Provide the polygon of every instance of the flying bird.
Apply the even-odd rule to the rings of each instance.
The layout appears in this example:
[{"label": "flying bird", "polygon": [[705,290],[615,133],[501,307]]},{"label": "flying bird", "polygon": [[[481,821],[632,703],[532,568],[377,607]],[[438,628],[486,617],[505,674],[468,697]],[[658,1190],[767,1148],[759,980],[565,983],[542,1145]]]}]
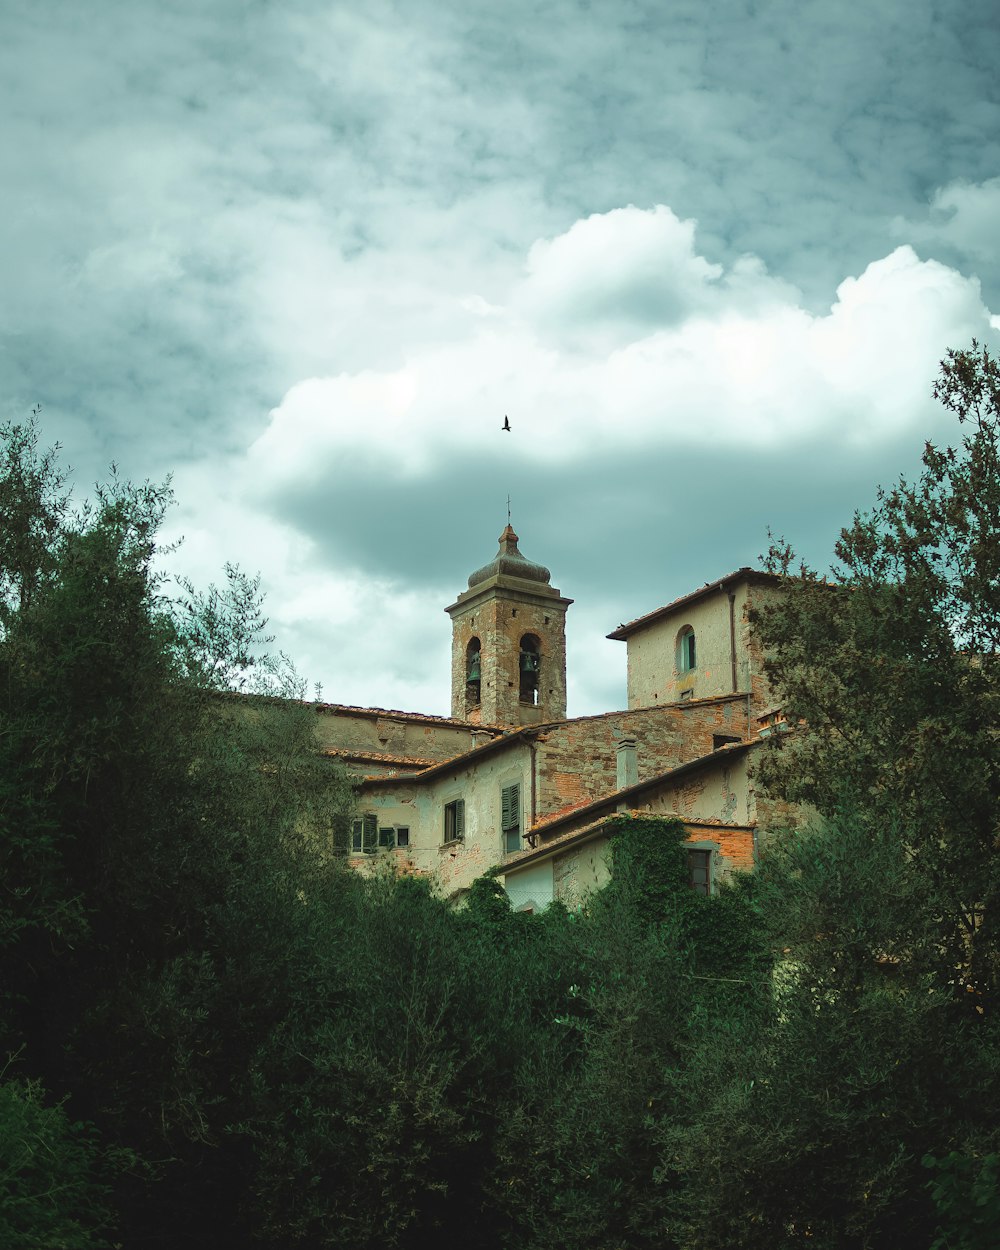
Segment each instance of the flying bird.
[{"label": "flying bird", "polygon": [[508,416],[505,413],[504,422],[502,429],[503,431],[510,432],[511,428]]}]

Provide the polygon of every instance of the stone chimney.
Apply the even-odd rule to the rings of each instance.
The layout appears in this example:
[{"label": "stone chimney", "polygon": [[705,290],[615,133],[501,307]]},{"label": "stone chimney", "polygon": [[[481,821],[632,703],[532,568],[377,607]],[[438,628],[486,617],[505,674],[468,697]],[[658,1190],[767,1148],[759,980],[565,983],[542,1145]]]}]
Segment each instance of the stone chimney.
[{"label": "stone chimney", "polygon": [[637,750],[635,738],[622,738],[618,744],[617,749],[617,789],[621,790],[638,782]]}]

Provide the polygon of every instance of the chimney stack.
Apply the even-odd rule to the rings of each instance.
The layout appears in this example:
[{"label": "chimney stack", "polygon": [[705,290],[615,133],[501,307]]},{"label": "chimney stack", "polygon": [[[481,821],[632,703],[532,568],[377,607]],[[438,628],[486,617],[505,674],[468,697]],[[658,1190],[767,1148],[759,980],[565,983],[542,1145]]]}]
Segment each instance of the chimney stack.
[{"label": "chimney stack", "polygon": [[621,790],[638,782],[637,750],[635,738],[623,738],[617,745],[617,789]]}]

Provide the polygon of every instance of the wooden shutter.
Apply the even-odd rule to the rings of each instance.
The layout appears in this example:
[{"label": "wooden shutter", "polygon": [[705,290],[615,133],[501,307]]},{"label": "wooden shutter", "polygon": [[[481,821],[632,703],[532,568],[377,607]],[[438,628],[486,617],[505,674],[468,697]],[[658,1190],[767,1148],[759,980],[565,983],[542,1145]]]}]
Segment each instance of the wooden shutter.
[{"label": "wooden shutter", "polygon": [[373,852],[377,847],[378,827],[377,816],[374,814],[366,814],[363,818],[363,850],[366,852]]},{"label": "wooden shutter", "polygon": [[504,831],[520,829],[520,784],[516,783],[510,786],[503,787],[501,794],[501,824]]},{"label": "wooden shutter", "polygon": [[505,853],[515,853],[521,849],[520,811],[520,784],[516,783],[510,786],[501,788],[501,824],[503,836],[503,848]]}]

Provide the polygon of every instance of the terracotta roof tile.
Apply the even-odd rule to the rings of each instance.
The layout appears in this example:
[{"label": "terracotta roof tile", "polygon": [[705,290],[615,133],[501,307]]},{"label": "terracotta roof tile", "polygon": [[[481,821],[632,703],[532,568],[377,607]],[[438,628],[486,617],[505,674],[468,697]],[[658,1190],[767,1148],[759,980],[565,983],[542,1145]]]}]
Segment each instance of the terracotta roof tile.
[{"label": "terracotta roof tile", "polygon": [[405,757],[391,753],[362,750],[354,750],[343,748],[324,748],[321,753],[325,756],[349,760],[373,762],[381,762],[422,769],[433,766],[441,761],[414,757]]}]

